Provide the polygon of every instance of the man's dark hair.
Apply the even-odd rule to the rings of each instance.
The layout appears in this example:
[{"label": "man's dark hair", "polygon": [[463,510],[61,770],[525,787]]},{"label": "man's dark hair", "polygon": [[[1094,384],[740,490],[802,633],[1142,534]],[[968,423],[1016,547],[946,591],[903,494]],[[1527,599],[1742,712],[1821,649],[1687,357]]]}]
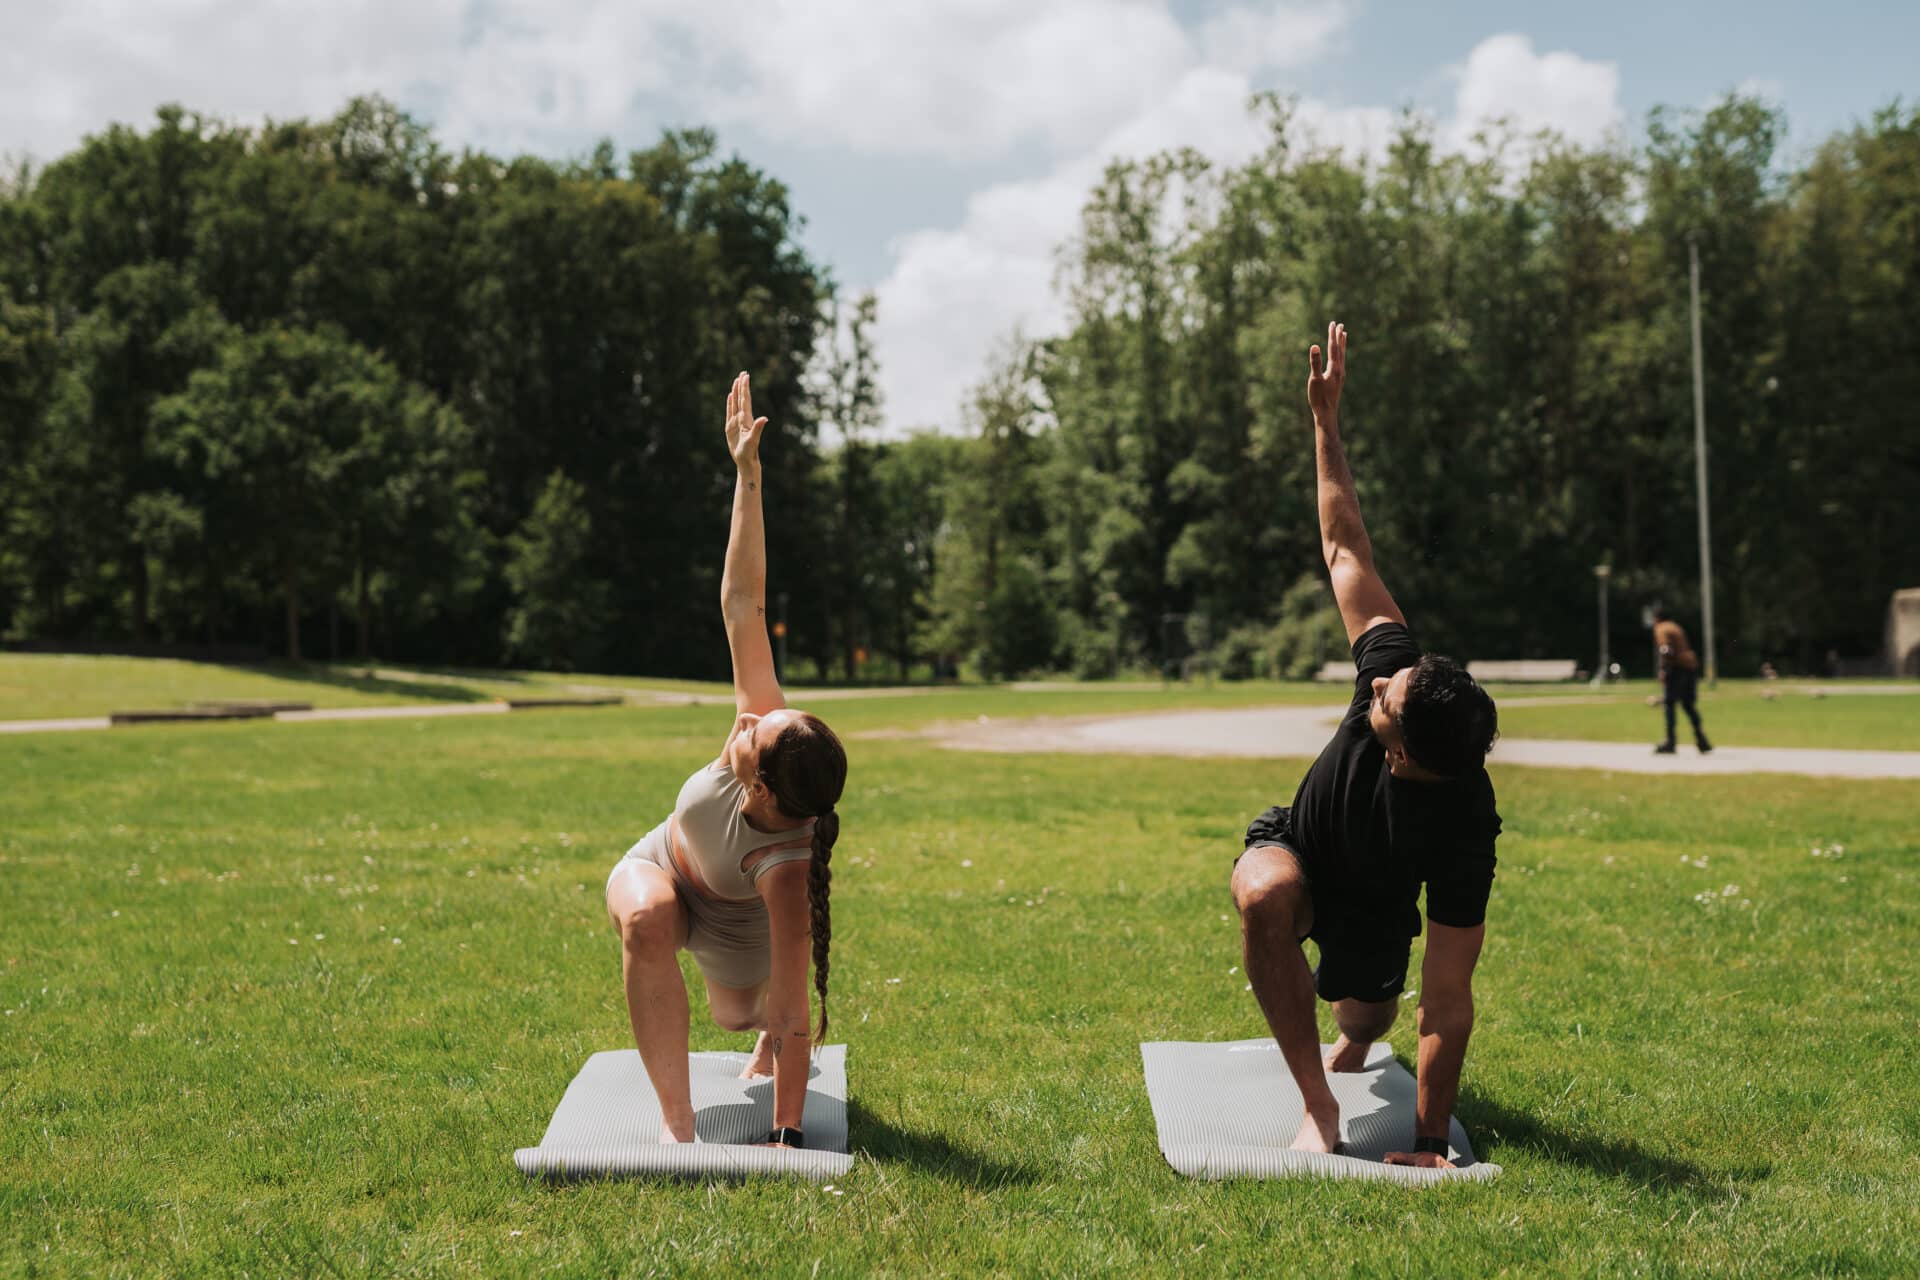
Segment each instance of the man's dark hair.
[{"label": "man's dark hair", "polygon": [[1490,696],[1454,660],[1436,655],[1423,655],[1409,679],[1399,723],[1407,753],[1422,767],[1445,778],[1457,778],[1482,767],[1498,731],[1496,706]]},{"label": "man's dark hair", "polygon": [[1660,622],[1671,620],[1671,613],[1663,606],[1657,605],[1652,607],[1651,612],[1651,616],[1655,622]]}]

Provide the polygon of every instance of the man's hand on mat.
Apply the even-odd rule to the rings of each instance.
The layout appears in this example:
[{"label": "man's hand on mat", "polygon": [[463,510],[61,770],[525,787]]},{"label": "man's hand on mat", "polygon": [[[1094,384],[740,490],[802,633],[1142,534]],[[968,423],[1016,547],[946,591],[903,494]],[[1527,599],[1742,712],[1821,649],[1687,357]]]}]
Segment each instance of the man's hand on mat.
[{"label": "man's hand on mat", "polygon": [[1416,1153],[1398,1152],[1389,1152],[1384,1159],[1384,1163],[1391,1165],[1401,1165],[1431,1169],[1451,1169],[1456,1167],[1447,1157],[1435,1152],[1420,1152]]},{"label": "man's hand on mat", "polygon": [[742,371],[736,378],[729,391],[725,429],[730,454],[738,467],[744,468],[757,464],[759,446],[767,421],[765,417],[757,418],[753,416],[749,375]]}]

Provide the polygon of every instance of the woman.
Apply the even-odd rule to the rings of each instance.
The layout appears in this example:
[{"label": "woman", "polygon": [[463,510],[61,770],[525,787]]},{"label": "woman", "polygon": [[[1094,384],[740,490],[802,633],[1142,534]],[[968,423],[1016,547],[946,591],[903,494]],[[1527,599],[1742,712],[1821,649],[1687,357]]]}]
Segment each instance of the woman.
[{"label": "woman", "polygon": [[744,1077],[774,1077],[774,1128],[768,1143],[799,1148],[811,1047],[806,979],[810,952],[820,1004],[818,1036],[827,1029],[830,857],[839,830],[835,805],[843,790],[847,759],[838,738],[817,717],[787,708],[775,674],[765,623],[765,547],[758,448],[767,419],[753,417],[748,376],[741,373],[729,393],[725,433],[737,473],[721,596],[733,666],[738,714],[720,757],[685,780],[672,816],[635,844],[611,873],[607,887],[608,911],[622,939],[625,990],[635,1042],[663,1110],[663,1144],[696,1140],[689,1079],[689,1004],[675,952],[686,947],[702,970],[714,1021],[724,1029],[761,1032]]}]

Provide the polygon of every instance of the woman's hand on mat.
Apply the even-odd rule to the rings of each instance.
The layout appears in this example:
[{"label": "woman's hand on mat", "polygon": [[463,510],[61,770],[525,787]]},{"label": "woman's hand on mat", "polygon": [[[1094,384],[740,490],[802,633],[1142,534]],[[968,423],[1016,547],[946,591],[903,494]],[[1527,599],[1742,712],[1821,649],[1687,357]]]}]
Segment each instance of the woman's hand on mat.
[{"label": "woman's hand on mat", "polygon": [[744,469],[758,464],[758,450],[767,419],[753,417],[749,375],[743,371],[736,378],[729,391],[725,429],[730,454],[738,467]]},{"label": "woman's hand on mat", "polygon": [[1456,1167],[1447,1157],[1435,1152],[1390,1152],[1384,1158],[1384,1163],[1390,1165],[1401,1165],[1431,1169],[1451,1169]]},{"label": "woman's hand on mat", "polygon": [[1329,324],[1325,351],[1318,344],[1311,347],[1308,392],[1311,410],[1316,423],[1330,426],[1336,422],[1339,399],[1344,382],[1347,338],[1344,326],[1336,322]]}]

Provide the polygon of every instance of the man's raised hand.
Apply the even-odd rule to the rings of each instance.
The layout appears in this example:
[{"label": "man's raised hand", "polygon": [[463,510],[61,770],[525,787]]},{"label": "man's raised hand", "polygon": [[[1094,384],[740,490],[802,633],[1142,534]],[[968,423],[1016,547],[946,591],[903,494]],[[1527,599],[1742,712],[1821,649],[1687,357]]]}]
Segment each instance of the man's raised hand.
[{"label": "man's raised hand", "polygon": [[755,418],[752,411],[750,381],[747,373],[742,372],[736,378],[729,391],[725,429],[729,451],[738,467],[743,468],[757,464],[759,446],[767,421],[765,417]]},{"label": "man's raised hand", "polygon": [[1347,337],[1344,325],[1330,321],[1325,352],[1316,344],[1310,348],[1310,374],[1308,388],[1309,402],[1316,422],[1331,425],[1337,421],[1338,402],[1344,382]]}]

